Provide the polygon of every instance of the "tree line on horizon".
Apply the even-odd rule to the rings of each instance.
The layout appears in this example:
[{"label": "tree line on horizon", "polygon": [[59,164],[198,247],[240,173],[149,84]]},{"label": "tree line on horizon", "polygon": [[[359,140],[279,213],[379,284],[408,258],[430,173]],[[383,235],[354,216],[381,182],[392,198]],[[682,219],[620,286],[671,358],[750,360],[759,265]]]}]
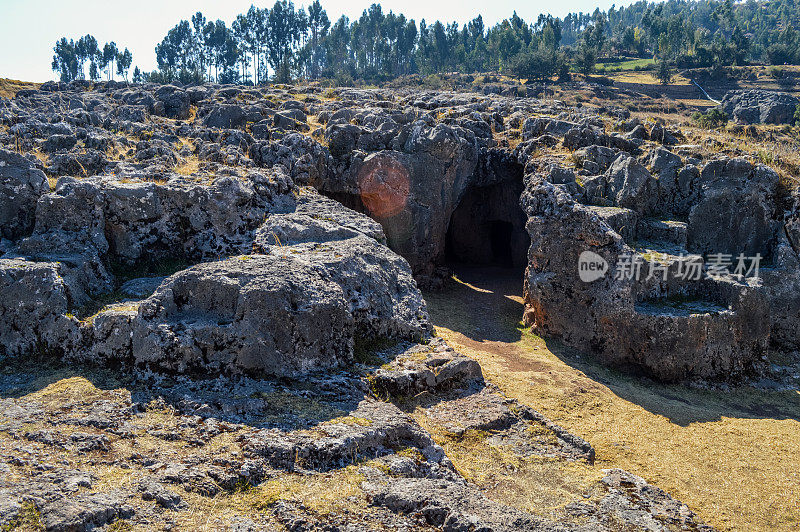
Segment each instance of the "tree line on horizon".
[{"label": "tree line on horizon", "polygon": [[[108,80],[113,80],[115,74],[121,76],[127,81],[129,70],[133,60],[131,52],[126,48],[120,51],[114,41],[105,44],[101,49],[98,42],[92,35],[87,34],[76,41],[72,39],[68,41],[65,37],[56,42],[52,64],[53,71],[58,72],[62,81],[69,81],[77,79],[89,79],[95,81],[99,80],[104,72]],[[89,62],[88,72],[84,69]]]},{"label": "tree line on horizon", "polygon": [[[360,81],[381,82],[409,74],[428,75],[449,72],[498,72],[532,80],[566,78],[570,71],[592,74],[598,61],[619,58],[654,58],[658,63],[658,77],[667,82],[672,68],[717,68],[759,62],[770,64],[800,64],[800,4],[794,0],[669,0],[660,4],[642,0],[626,7],[570,14],[562,19],[541,14],[535,22],[526,22],[516,14],[488,28],[480,15],[466,24],[416,21],[373,4],[355,21],[343,16],[332,23],[319,0],[297,9],[291,0],[277,0],[271,9],[252,6],[228,25],[223,20],[209,21],[199,12],[175,25],[155,48],[158,69],[148,73],[135,68],[132,81],[199,83],[209,82],[257,84],[305,79],[329,79],[342,86]],[[85,64],[89,63],[88,78],[99,79],[101,70],[112,80],[115,73],[126,78],[132,60],[129,50],[119,51],[113,41],[100,49],[94,37],[87,35],[76,42],[63,38],[56,43],[53,67],[63,80],[86,79]]]}]

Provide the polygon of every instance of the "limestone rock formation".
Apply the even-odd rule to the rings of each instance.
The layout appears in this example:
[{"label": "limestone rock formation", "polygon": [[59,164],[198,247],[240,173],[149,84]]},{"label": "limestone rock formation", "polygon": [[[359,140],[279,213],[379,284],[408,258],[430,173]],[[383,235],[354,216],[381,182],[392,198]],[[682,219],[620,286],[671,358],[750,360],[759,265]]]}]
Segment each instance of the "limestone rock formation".
[{"label": "limestone rock formation", "polygon": [[733,90],[726,93],[721,105],[725,112],[739,124],[793,124],[796,110],[800,100],[786,93],[761,90]]},{"label": "limestone rock formation", "polygon": [[354,341],[387,338],[426,339],[431,333],[424,302],[416,289],[405,261],[365,235],[347,239],[288,247],[273,246],[269,254],[240,256],[221,261],[205,263],[178,273],[166,280],[152,296],[141,303],[133,331],[133,357],[136,363],[173,371],[203,373],[242,373],[293,376],[352,361]]},{"label": "limestone rock formation", "polygon": [[0,238],[15,239],[28,234],[32,231],[36,204],[40,196],[50,191],[45,174],[22,156],[7,150],[0,149],[0,230]]},{"label": "limestone rock formation", "polygon": [[[619,108],[576,107],[536,97],[546,89],[487,84],[478,91],[207,85],[195,86],[77,82],[49,82],[0,105],[0,360],[23,370],[0,374],[0,455],[0,528],[35,514],[51,530],[114,527],[172,528],[192,510],[271,486],[297,482],[346,488],[354,506],[322,515],[290,493],[258,505],[248,518],[217,515],[209,527],[247,530],[288,529],[616,530],[622,528],[703,530],[690,510],[640,478],[614,469],[590,487],[592,495],[542,515],[495,501],[486,489],[467,481],[438,442],[468,443],[470,437],[519,461],[538,456],[553,464],[594,464],[593,445],[485,383],[479,363],[436,338],[418,285],[436,289],[449,277],[448,264],[461,261],[524,269],[525,322],[537,331],[590,353],[609,363],[663,380],[739,378],[757,371],[766,348],[796,349],[800,342],[795,323],[800,311],[798,208],[772,171],[734,158],[705,159],[684,145],[680,131],[661,123],[646,126]],[[655,273],[706,265],[715,253],[759,253],[771,262],[760,280],[727,272],[694,280],[658,279]],[[37,395],[19,391],[41,381],[39,362],[114,375],[108,387],[74,377]],[[627,255],[642,259],[640,279],[617,278],[610,272],[587,283],[580,279],[579,259],[586,250],[613,268]],[[133,479],[111,489],[108,471]]]},{"label": "limestone rock formation", "polygon": [[[728,379],[757,372],[770,342],[771,321],[783,321],[780,308],[770,308],[763,279],[733,274],[737,255],[769,257],[779,236],[780,221],[774,209],[778,178],[774,171],[736,159],[710,161],[694,177],[691,194],[665,204],[657,200],[664,192],[660,180],[681,174],[674,168],[668,172],[661,162],[653,165],[661,171],[658,179],[634,159],[621,154],[606,174],[585,182],[585,196],[574,195],[551,178],[552,171],[529,175],[521,202],[529,216],[528,227],[531,237],[530,262],[525,281],[526,322],[545,334],[561,337],[566,343],[595,353],[614,365],[646,373],[662,380],[681,380],[689,378]],[[580,269],[586,253],[606,269],[596,278],[582,279]],[[670,204],[689,209],[687,221],[647,219],[647,215],[676,216]],[[726,256],[727,267],[703,274],[705,262],[717,256]],[[685,276],[690,269],[698,275]]]}]

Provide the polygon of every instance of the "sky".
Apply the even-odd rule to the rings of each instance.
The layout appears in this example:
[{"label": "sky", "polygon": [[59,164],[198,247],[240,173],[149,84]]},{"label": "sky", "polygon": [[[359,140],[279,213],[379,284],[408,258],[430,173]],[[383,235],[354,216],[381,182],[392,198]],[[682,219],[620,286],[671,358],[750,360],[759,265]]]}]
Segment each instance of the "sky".
[{"label": "sky", "polygon": [[[54,42],[63,37],[76,39],[88,33],[94,35],[100,44],[110,41],[116,42],[120,50],[128,46],[133,56],[133,65],[146,72],[156,68],[154,47],[180,19],[188,19],[199,10],[209,19],[222,19],[228,24],[240,13],[245,12],[251,4],[261,7],[271,7],[275,1],[231,0],[198,0],[192,1],[166,0],[127,0],[123,2],[112,0],[0,0],[0,77],[39,82],[58,78],[51,68]],[[515,11],[526,21],[534,21],[541,12],[560,17],[575,11],[591,12],[597,7],[605,10],[613,4],[618,6],[630,4],[633,0],[602,0],[598,2],[579,0],[539,1],[485,0],[384,0],[380,2],[385,12],[403,13],[408,19],[463,23],[481,14],[487,26],[508,17]],[[332,22],[343,14],[354,19],[376,0],[320,0]],[[295,6],[308,5],[311,0],[295,1]]]}]

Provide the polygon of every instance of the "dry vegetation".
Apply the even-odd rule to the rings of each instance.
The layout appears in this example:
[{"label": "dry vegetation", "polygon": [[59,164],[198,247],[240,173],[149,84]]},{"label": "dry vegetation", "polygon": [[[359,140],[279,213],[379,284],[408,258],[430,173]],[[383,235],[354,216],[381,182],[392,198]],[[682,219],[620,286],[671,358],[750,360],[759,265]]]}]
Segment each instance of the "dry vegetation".
[{"label": "dry vegetation", "polygon": [[16,93],[21,90],[34,89],[38,88],[41,84],[39,83],[28,82],[4,78],[0,78],[0,97],[12,99]]},{"label": "dry vegetation", "polygon": [[[689,506],[705,521],[723,530],[800,530],[800,391],[768,392],[746,387],[729,390],[707,390],[659,384],[624,375],[603,367],[554,342],[537,337],[521,327],[521,271],[511,277],[477,277],[473,284],[457,279],[446,292],[425,294],[437,331],[453,346],[479,361],[487,378],[507,395],[534,408],[592,444],[598,453],[596,465],[535,457],[524,459],[490,443],[484,433],[472,431],[458,438],[432,423],[419,409],[411,408],[413,417],[441,444],[458,470],[491,497],[545,517],[557,518],[564,505],[590,493],[605,468],[620,467],[649,480]],[[357,465],[310,477],[288,474],[260,485],[211,497],[180,491],[191,511],[180,513],[175,525],[180,529],[213,530],[221,519],[265,513],[279,499],[299,500],[318,515],[338,511],[347,506],[366,506]],[[688,119],[686,111],[711,105],[707,100],[664,101],[650,98],[647,103],[672,113],[633,112],[645,122],[664,117],[678,121],[688,140],[707,155],[724,154],[744,157],[773,166],[787,182],[796,183],[800,172],[800,139],[796,130],[762,125],[748,131],[700,129]],[[64,378],[26,397],[55,406],[65,401],[107,400],[108,393],[127,394],[125,390],[101,391],[84,378]],[[153,409],[136,423],[136,453],[168,452],[179,458],[186,450],[149,435],[147,429],[175,426],[175,418],[169,410]],[[136,471],[94,462],[91,455],[69,465],[90,470],[98,476],[100,489],[132,485]],[[609,74],[616,81],[656,84],[650,71]],[[608,103],[588,93],[559,91],[558,98],[574,104],[579,97],[590,106]],[[174,169],[180,175],[197,174],[201,163],[194,153],[181,159]],[[224,433],[208,445],[208,451],[236,449],[235,433]],[[0,96],[8,97],[35,84],[0,79]],[[125,439],[114,443],[114,452],[125,457],[134,452]],[[512,149],[521,139],[508,135],[504,140]],[[340,98],[332,89],[322,96],[326,101]],[[0,431],[0,447],[14,444]],[[118,160],[124,153],[116,147],[108,159]],[[309,134],[321,125],[312,114]],[[46,165],[47,155],[38,150],[34,154]],[[361,425],[365,420],[349,417],[348,422]],[[674,84],[687,84],[686,78],[676,78]],[[190,122],[195,121],[196,107],[192,107]],[[190,140],[180,140],[195,152]],[[280,404],[281,397],[264,398]]]},{"label": "dry vegetation", "polygon": [[647,479],[691,507],[702,520],[723,530],[798,530],[800,521],[800,391],[769,392],[747,387],[726,390],[696,389],[683,386],[659,384],[609,370],[568,349],[527,332],[521,325],[521,272],[507,277],[470,274],[464,276],[476,275],[472,283],[456,282],[445,292],[425,295],[437,330],[454,347],[479,360],[485,376],[509,396],[536,409],[574,433],[586,438],[595,448],[598,456],[593,471],[584,471],[576,464],[570,485],[552,486],[553,476],[546,474],[550,463],[528,464],[518,474],[503,474],[503,468],[474,460],[491,460],[491,454],[478,451],[463,459],[460,446],[445,443],[457,466],[481,483],[480,470],[499,473],[501,479],[497,485],[514,487],[495,490],[495,497],[525,508],[538,501],[548,507],[548,498],[560,499],[559,492],[567,498],[602,468],[620,467]]},{"label": "dry vegetation", "polygon": [[441,445],[459,473],[482,489],[491,498],[519,508],[538,516],[555,520],[570,519],[563,511],[566,505],[596,494],[593,489],[602,476],[601,470],[582,461],[569,462],[562,459],[538,456],[522,457],[506,446],[493,444],[490,433],[468,429],[463,435],[455,435],[430,420],[418,407],[411,416],[431,434],[436,442]]},{"label": "dry vegetation", "polygon": [[[257,486],[244,485],[234,490],[221,490],[212,497],[174,487],[189,506],[188,510],[174,513],[174,527],[179,530],[218,531],[222,523],[230,523],[238,517],[266,519],[271,530],[283,528],[271,518],[271,508],[280,500],[299,502],[317,516],[368,508],[368,501],[359,486],[363,478],[358,471],[361,463],[328,472],[311,475],[286,472]],[[64,467],[90,472],[95,478],[91,488],[81,488],[81,492],[102,492],[120,488],[136,493],[138,482],[149,474],[135,466],[131,468],[129,457],[137,455],[178,462],[190,455],[198,456],[199,451],[182,441],[170,441],[157,437],[158,432],[181,430],[181,419],[172,408],[161,403],[151,403],[144,415],[134,417],[129,426],[134,438],[112,438],[107,450],[78,453],[46,446],[38,442],[28,442],[29,448],[44,453]],[[69,416],[71,406],[83,406],[98,402],[125,403],[130,397],[130,391],[124,387],[108,389],[125,384],[113,379],[96,384],[83,376],[73,376],[68,369],[41,372],[41,380],[30,383],[30,388],[38,390],[20,397],[22,402],[35,401],[50,412],[60,411]],[[240,430],[222,432],[207,443],[200,453],[200,459],[211,464],[215,458],[233,452],[241,453]],[[34,509],[25,512],[16,530],[43,530],[38,512]],[[36,422],[25,425],[26,432],[44,429],[54,430],[67,436],[76,429],[73,425],[54,425]],[[0,453],[18,447],[19,442],[0,429]],[[149,530],[144,526],[135,526],[124,519],[111,524],[109,530]],[[273,398],[279,405],[291,399],[277,396]],[[348,421],[358,425],[365,421],[351,417]],[[141,501],[155,509],[155,502]]]},{"label": "dry vegetation", "polygon": [[192,154],[179,160],[178,164],[174,167],[174,171],[178,174],[186,176],[190,175],[195,174],[199,171],[200,167],[200,158],[196,155]]}]

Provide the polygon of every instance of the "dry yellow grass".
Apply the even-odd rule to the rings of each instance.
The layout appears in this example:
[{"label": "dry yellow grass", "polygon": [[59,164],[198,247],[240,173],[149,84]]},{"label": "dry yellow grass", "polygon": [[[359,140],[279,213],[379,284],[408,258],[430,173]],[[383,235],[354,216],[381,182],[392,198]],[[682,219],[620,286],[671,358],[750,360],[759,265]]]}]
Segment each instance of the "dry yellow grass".
[{"label": "dry yellow grass", "polygon": [[[627,376],[603,367],[574,352],[525,331],[518,323],[521,313],[521,274],[502,281],[476,275],[474,285],[462,284],[442,293],[425,295],[438,332],[456,348],[480,361],[486,377],[510,396],[538,410],[591,443],[597,451],[596,468],[621,467],[656,484],[690,506],[705,521],[723,530],[797,531],[800,523],[800,392],[768,392],[745,387],[725,391],[692,389],[677,385],[663,385]],[[521,503],[511,496],[510,504]]]},{"label": "dry yellow grass", "polygon": [[43,387],[37,391],[24,397],[42,403],[45,407],[49,407],[58,405],[65,401],[77,401],[79,400],[87,402],[100,400],[104,398],[105,392],[95,387],[90,381],[83,377],[74,376],[56,381]]},{"label": "dry yellow grass", "polygon": [[9,98],[9,99],[14,97],[18,91],[28,89],[35,89],[39,87],[41,83],[28,82],[4,78],[0,78],[0,97]]},{"label": "dry yellow grass", "polygon": [[29,152],[31,154],[39,160],[43,165],[48,166],[50,163],[49,155],[44,152],[38,146]]},{"label": "dry yellow grass", "polygon": [[[710,158],[722,155],[749,158],[752,162],[765,164],[776,170],[792,189],[800,183],[800,132],[788,126],[757,125],[746,128],[740,132],[733,132],[734,124],[729,124],[726,130],[707,130],[699,128],[696,124],[690,121],[685,121],[680,128],[689,134],[689,142],[702,146],[700,151]],[[748,129],[755,131],[755,135],[748,133]]]},{"label": "dry yellow grass", "polygon": [[181,175],[188,176],[194,174],[198,172],[200,167],[200,159],[195,155],[191,155],[181,159],[178,163],[174,168],[175,172]]},{"label": "dry yellow grass", "polygon": [[583,461],[571,462],[562,459],[534,456],[523,458],[502,446],[491,444],[488,439],[489,434],[480,431],[470,430],[458,437],[448,432],[430,420],[418,407],[411,415],[420,425],[431,433],[435,441],[443,447],[448,457],[461,475],[484,490],[490,498],[501,501],[542,517],[557,520],[566,519],[563,509],[569,503],[584,500],[583,495],[589,491],[603,475],[599,468],[589,465]]},{"label": "dry yellow grass", "polygon": [[[660,83],[657,78],[655,71],[626,71],[624,72],[611,72],[604,74],[608,77],[617,82],[636,83],[651,85],[659,85]],[[674,76],[669,85],[689,85],[689,80],[685,77],[679,74]]]},{"label": "dry yellow grass", "polygon": [[[366,511],[368,504],[365,494],[359,487],[363,479],[358,470],[358,464],[332,471],[313,475],[286,473],[255,487],[246,486],[230,491],[222,490],[211,498],[176,486],[172,487],[189,506],[189,510],[174,513],[176,530],[217,531],[237,518],[256,518],[269,524],[268,529],[281,529],[280,525],[272,520],[270,507],[280,500],[299,501],[310,511],[320,516],[345,511]],[[124,488],[135,492],[138,482],[148,474],[137,467],[118,467],[112,457],[126,458],[135,453],[179,462],[187,456],[200,454],[205,461],[232,451],[241,452],[240,436],[245,429],[222,433],[214,437],[200,451],[186,445],[184,441],[167,441],[152,435],[153,430],[181,430],[179,418],[172,407],[157,402],[150,404],[143,415],[132,418],[129,426],[136,438],[111,438],[107,452],[100,454],[75,454],[65,450],[46,448],[64,466],[91,472],[95,479],[91,489],[96,492]],[[42,377],[44,381],[33,386],[37,391],[23,396],[20,400],[38,402],[49,411],[62,411],[65,405],[79,404],[84,405],[99,401],[122,401],[130,397],[126,389],[103,390],[83,376],[64,377],[49,373]],[[67,425],[54,427],[46,423],[23,425],[24,430],[48,429],[71,434],[75,426]],[[0,432],[0,453],[19,445],[5,433]],[[123,520],[112,524],[111,530],[148,530]],[[362,423],[358,418],[342,419],[347,422]],[[29,444],[38,448],[44,446],[36,441]],[[156,502],[138,502],[155,507]],[[44,383],[55,377],[55,382]]]}]

